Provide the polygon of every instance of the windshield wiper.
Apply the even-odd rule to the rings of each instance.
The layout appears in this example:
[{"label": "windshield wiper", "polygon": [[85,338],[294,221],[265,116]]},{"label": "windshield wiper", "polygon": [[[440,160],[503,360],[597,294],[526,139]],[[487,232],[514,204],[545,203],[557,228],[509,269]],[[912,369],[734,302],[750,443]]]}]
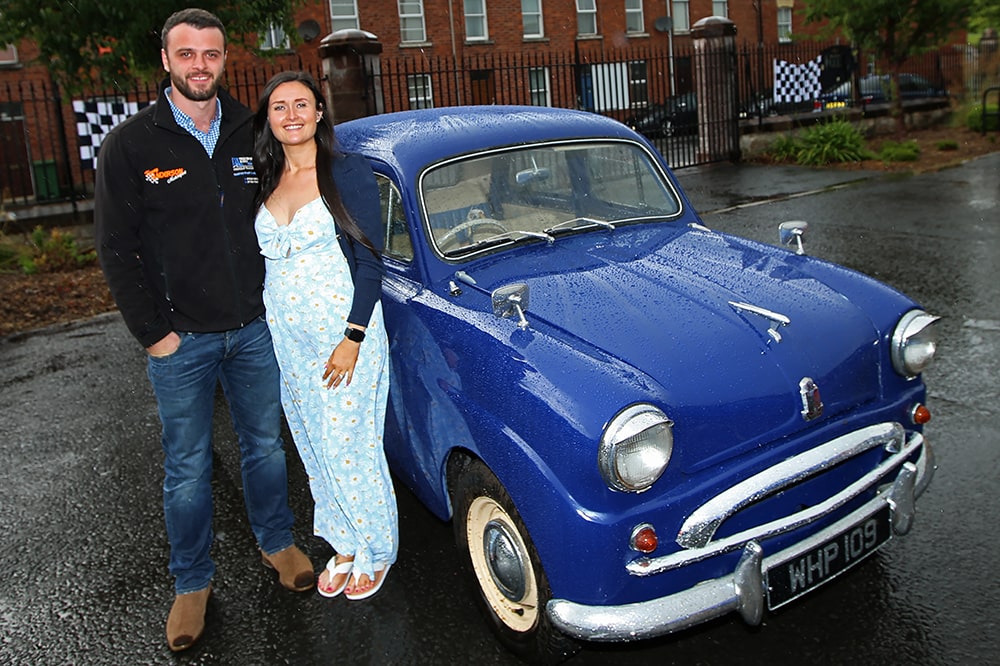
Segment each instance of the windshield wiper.
[{"label": "windshield wiper", "polygon": [[556,239],[548,233],[522,230],[514,230],[494,235],[465,245],[455,250],[444,253],[447,255],[457,255],[464,254],[472,249],[478,249],[507,242],[514,242],[528,238],[535,238],[544,240],[549,243],[553,243]]},{"label": "windshield wiper", "polygon": [[576,217],[557,224],[545,230],[549,234],[564,230],[574,230],[586,226],[600,226],[613,231],[615,228],[614,224],[606,221],[586,217]]}]

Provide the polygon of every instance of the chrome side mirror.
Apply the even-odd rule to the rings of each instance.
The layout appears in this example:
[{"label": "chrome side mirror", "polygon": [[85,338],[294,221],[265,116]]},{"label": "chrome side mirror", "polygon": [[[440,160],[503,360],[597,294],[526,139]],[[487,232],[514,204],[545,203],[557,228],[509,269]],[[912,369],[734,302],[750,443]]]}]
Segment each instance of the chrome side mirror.
[{"label": "chrome side mirror", "polygon": [[796,247],[796,254],[805,255],[802,238],[805,232],[808,227],[808,223],[804,221],[787,221],[779,224],[779,238],[782,245],[792,246],[794,244]]},{"label": "chrome side mirror", "polygon": [[516,318],[518,327],[525,330],[529,325],[524,314],[527,310],[529,305],[529,293],[527,284],[519,283],[504,286],[497,289],[492,293],[492,301],[494,314],[501,318]]}]

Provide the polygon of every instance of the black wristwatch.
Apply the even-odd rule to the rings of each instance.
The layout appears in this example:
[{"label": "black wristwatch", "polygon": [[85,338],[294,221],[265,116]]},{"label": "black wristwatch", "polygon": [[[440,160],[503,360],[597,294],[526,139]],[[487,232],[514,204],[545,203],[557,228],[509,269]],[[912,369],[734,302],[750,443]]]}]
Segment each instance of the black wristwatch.
[{"label": "black wristwatch", "polygon": [[344,334],[346,338],[352,341],[360,343],[365,339],[365,332],[356,328],[347,327]]}]

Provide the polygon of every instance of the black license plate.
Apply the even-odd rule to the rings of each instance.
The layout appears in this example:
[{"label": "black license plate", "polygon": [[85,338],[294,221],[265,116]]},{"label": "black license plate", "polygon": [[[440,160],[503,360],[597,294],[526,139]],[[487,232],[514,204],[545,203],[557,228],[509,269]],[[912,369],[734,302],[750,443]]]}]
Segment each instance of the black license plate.
[{"label": "black license plate", "polygon": [[773,610],[818,587],[859,562],[875,551],[891,537],[890,510],[886,505],[872,516],[851,527],[823,544],[791,560],[771,568],[767,573],[768,608]]}]

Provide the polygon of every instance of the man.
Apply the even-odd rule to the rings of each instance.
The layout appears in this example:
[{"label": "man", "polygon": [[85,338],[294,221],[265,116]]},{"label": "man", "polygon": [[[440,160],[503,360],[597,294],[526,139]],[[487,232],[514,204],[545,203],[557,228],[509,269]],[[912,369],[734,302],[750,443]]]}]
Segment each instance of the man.
[{"label": "man", "polygon": [[164,510],[176,596],[165,627],[171,651],[188,649],[201,635],[215,567],[209,553],[212,542],[212,417],[217,383],[221,381],[239,440],[245,505],[265,565],[277,569],[282,586],[300,592],[314,587],[311,561],[293,544],[284,449],[280,436],[279,377],[262,301],[264,267],[254,231],[252,203],[257,181],[252,164],[252,113],[219,87],[226,58],[225,28],[217,17],[201,9],[185,9],[170,16],[162,28],[162,64],[170,76],[161,86],[158,100],[115,128],[103,142],[98,159],[95,198],[95,220],[99,258],[112,293],[130,331],[148,352],[147,371],[158,403],[164,455]]}]

